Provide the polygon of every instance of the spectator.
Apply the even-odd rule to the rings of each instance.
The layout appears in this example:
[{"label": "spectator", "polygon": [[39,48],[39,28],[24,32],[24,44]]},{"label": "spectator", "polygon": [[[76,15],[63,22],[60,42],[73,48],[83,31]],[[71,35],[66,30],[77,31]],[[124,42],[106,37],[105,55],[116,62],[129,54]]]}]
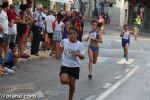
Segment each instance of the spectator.
[{"label": "spectator", "polygon": [[99,22],[101,26],[101,29],[103,35],[104,33],[104,23],[105,23],[104,19],[102,15],[100,15],[99,18]]},{"label": "spectator", "polygon": [[1,42],[2,43],[3,41],[3,44],[1,50],[1,54],[0,54],[2,58],[3,49],[4,51],[4,55],[6,55],[8,48],[9,41],[7,40],[9,40],[8,33],[8,17],[6,12],[8,8],[8,2],[3,2],[2,6],[0,6],[0,23],[2,27],[2,29],[3,29],[1,33],[3,33],[3,36],[0,36],[3,38]]},{"label": "spectator", "polygon": [[8,30],[9,34],[9,41],[8,39],[9,43],[15,43],[16,41],[17,29],[15,21],[16,20],[20,19],[19,18],[17,15],[16,11],[15,13],[15,5],[13,4],[11,4],[9,9],[8,9],[7,13],[9,24]]},{"label": "spectator", "polygon": [[54,29],[53,24],[55,20],[55,16],[53,16],[53,11],[51,10],[49,15],[47,16],[45,21],[46,23],[46,32],[48,33],[49,41],[48,40],[49,44],[49,45],[46,46],[49,47],[50,45],[51,52],[50,54],[51,56],[54,48],[53,41],[53,29],[54,31],[53,27]]},{"label": "spectator", "polygon": [[26,4],[21,4],[20,7],[21,10],[20,13],[19,17],[20,15],[20,21],[19,19],[17,27],[18,35],[18,39],[19,53],[21,58],[26,58],[30,57],[28,54],[24,53],[24,51],[26,47],[27,41],[29,30],[29,23],[33,22],[31,20],[31,18],[30,20],[28,16],[27,15],[27,11],[26,13],[27,9],[28,9]]},{"label": "spectator", "polygon": [[39,56],[38,51],[39,51],[40,39],[40,35],[42,31],[43,25],[42,14],[43,6],[41,4],[37,4],[36,9],[37,10],[33,13],[34,23],[32,28],[33,36],[33,37],[31,45],[31,55]]},{"label": "spectator", "polygon": [[18,61],[19,55],[18,50],[18,46],[13,43],[11,45],[10,43],[10,48],[7,54],[6,55],[4,62],[4,66],[10,69],[15,68],[16,68],[17,65],[18,67]]}]

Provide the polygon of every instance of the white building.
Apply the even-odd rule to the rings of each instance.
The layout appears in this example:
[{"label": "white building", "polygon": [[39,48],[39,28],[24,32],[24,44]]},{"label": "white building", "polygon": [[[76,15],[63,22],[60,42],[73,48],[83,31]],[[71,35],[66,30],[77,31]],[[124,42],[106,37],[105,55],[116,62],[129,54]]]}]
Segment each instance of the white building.
[{"label": "white building", "polygon": [[113,5],[113,7],[109,8],[108,13],[109,11],[110,17],[110,23],[115,25],[124,26],[122,25],[127,24],[128,18],[128,2],[126,2],[123,0],[116,0],[116,4]]},{"label": "white building", "polygon": [[[110,19],[110,24],[122,26],[127,23],[128,17],[128,2],[125,2],[125,0],[97,0],[96,3],[96,7],[98,11],[99,16],[102,12],[106,12],[104,13],[108,12]],[[94,0],[82,0],[83,4],[84,16],[87,17],[93,18],[92,13],[93,12],[95,8],[95,4]],[[79,12],[80,10],[80,5],[79,0],[75,0],[74,8],[78,9]]]}]

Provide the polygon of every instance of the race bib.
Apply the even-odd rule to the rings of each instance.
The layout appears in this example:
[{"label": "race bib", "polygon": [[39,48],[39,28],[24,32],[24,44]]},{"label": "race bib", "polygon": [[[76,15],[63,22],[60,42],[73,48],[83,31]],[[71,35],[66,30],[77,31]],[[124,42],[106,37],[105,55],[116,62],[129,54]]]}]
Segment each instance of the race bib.
[{"label": "race bib", "polygon": [[90,34],[90,39],[96,39],[97,33],[95,32],[91,33]]},{"label": "race bib", "polygon": [[64,51],[64,55],[68,56],[72,56],[74,51],[71,49],[67,49]]}]

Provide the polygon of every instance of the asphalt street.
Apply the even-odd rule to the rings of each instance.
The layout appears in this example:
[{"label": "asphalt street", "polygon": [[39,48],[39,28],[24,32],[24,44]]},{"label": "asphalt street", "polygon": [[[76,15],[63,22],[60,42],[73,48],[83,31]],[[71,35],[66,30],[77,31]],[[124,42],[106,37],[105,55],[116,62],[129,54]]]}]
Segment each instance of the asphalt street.
[{"label": "asphalt street", "polygon": [[[99,55],[97,63],[93,67],[93,79],[91,80],[88,79],[88,56],[86,51],[86,58],[81,62],[80,79],[76,83],[76,91],[74,96],[74,100],[150,100],[150,57],[150,46],[149,48],[150,39],[144,38],[140,38],[136,41],[132,38],[129,50],[129,62],[126,64],[122,61],[123,53],[121,45],[121,40],[119,35],[109,36],[111,35],[107,34],[103,36],[103,44],[100,45]],[[20,100],[67,100],[68,94],[68,86],[62,86],[59,81],[60,61],[56,61],[54,57],[50,57],[46,58],[43,57],[38,59],[28,60],[20,64],[21,68],[15,70],[15,74],[11,75],[7,75],[0,78],[0,100],[12,100],[10,99],[6,99],[6,95],[11,94],[24,94],[22,95],[31,94],[36,94],[36,98],[29,97],[28,99],[18,99]],[[87,50],[88,43],[84,42]]]}]

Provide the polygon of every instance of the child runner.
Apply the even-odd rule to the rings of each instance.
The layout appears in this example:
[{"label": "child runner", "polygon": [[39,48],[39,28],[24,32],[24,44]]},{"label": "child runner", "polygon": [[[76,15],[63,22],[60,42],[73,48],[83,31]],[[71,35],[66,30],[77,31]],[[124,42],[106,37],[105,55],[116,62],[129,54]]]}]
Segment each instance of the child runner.
[{"label": "child runner", "polygon": [[122,45],[124,53],[124,57],[127,62],[128,60],[128,47],[130,43],[130,32],[128,30],[128,25],[125,24],[123,27],[123,30],[120,35],[122,38]]},{"label": "child runner", "polygon": [[70,27],[69,30],[69,38],[67,39],[63,39],[60,44],[61,48],[62,50],[63,48],[62,63],[60,74],[60,80],[61,84],[66,85],[64,84],[69,85],[69,100],[72,100],[73,98],[73,97],[75,90],[75,85],[76,79],[79,79],[80,64],[79,59],[84,59],[85,48],[83,44],[84,43],[79,42],[77,39],[78,35],[77,31],[74,27]]},{"label": "child runner", "polygon": [[89,62],[89,66],[88,64],[89,70],[89,76],[88,74],[89,79],[92,79],[92,64],[95,64],[97,62],[97,58],[99,53],[99,43],[102,43],[102,35],[100,31],[99,30],[99,22],[95,20],[93,20],[91,24],[92,24],[92,31],[90,32],[88,37],[86,41],[88,41],[90,38],[90,43],[88,48]]}]

